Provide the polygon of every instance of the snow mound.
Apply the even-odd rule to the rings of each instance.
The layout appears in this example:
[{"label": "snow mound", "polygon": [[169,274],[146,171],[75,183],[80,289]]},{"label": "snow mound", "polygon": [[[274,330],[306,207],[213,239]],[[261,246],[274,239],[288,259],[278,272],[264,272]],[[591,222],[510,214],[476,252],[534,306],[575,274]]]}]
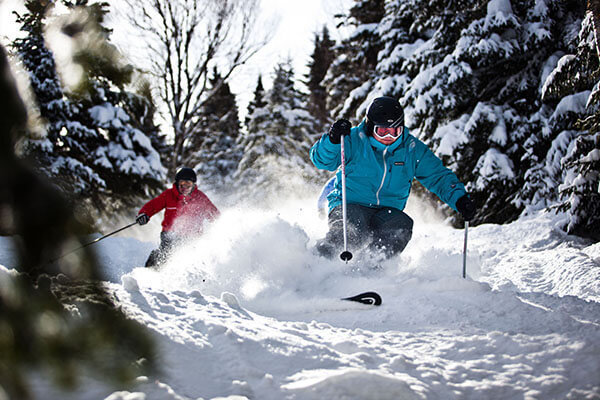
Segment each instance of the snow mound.
[{"label": "snow mound", "polygon": [[[305,216],[306,205],[285,214],[262,211],[225,210],[221,219],[200,239],[183,245],[160,270],[140,267],[154,244],[124,237],[111,237],[98,243],[98,251],[105,263],[108,288],[128,315],[148,327],[159,345],[163,369],[158,377],[139,377],[135,389],[107,387],[89,378],[84,389],[69,394],[58,391],[42,378],[35,381],[34,392],[47,399],[274,399],[326,399],[600,398],[600,264],[600,247],[562,233],[555,226],[558,217],[548,214],[534,215],[504,226],[488,225],[470,228],[466,279],[462,278],[462,253],[464,232],[437,222],[416,220],[412,241],[402,255],[378,264],[358,252],[349,264],[316,256],[313,243],[324,233],[322,220]],[[383,304],[377,308],[339,299],[373,289],[383,297]],[[15,259],[6,239],[0,240],[0,263],[9,264]],[[3,268],[2,277],[11,272]]]}]

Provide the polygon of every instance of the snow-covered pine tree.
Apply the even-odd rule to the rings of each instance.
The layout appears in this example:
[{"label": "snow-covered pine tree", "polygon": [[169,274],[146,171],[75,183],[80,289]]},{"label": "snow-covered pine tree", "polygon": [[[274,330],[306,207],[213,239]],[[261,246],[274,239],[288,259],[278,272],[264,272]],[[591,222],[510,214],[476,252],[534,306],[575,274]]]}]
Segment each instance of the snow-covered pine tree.
[{"label": "snow-covered pine tree", "polygon": [[117,52],[108,42],[108,32],[101,25],[106,3],[99,3],[88,6],[86,1],[77,1],[75,21],[66,21],[63,31],[72,36],[76,52],[73,60],[83,65],[86,75],[82,90],[68,94],[63,88],[56,69],[53,55],[46,45],[44,38],[44,23],[50,2],[26,1],[27,12],[17,18],[27,36],[13,42],[19,57],[29,75],[31,87],[41,116],[45,123],[43,136],[26,139],[23,145],[24,155],[35,160],[40,171],[47,176],[75,202],[80,203],[90,200],[98,210],[116,209],[123,203],[132,205],[161,187],[165,176],[165,170],[160,161],[160,157],[141,128],[157,129],[151,121],[151,108],[146,99],[121,89],[130,79],[132,69],[128,66],[122,66],[118,74],[120,62],[116,57]]},{"label": "snow-covered pine tree", "polygon": [[586,104],[588,116],[575,125],[580,131],[568,146],[567,154],[559,161],[564,178],[559,190],[561,201],[557,209],[566,212],[567,217],[563,228],[569,233],[600,240],[600,183],[600,67],[596,38],[594,34],[592,12],[588,12],[579,32],[577,53],[564,55],[559,62],[558,66],[549,76],[544,86],[544,98],[556,98],[571,99],[573,95],[589,93]]},{"label": "snow-covered pine tree", "polygon": [[139,74],[134,74],[132,82],[128,86],[132,88],[133,92],[126,91],[130,94],[130,100],[122,104],[128,113],[136,116],[135,120],[139,122],[139,129],[149,137],[152,146],[158,153],[163,166],[171,165],[172,157],[172,146],[169,144],[166,133],[161,131],[154,121],[154,117],[158,111],[153,98],[151,81],[145,75]]},{"label": "snow-covered pine tree", "polygon": [[333,48],[336,43],[330,38],[328,28],[324,26],[320,35],[315,33],[314,42],[314,49],[311,56],[311,60],[308,65],[310,71],[305,75],[306,81],[305,83],[309,91],[307,107],[308,112],[315,118],[319,125],[325,127],[331,123],[331,119],[327,105],[327,93],[323,83],[327,71],[333,60],[334,54]]},{"label": "snow-covered pine tree", "polygon": [[99,175],[80,160],[93,151],[94,147],[88,146],[87,140],[97,140],[97,133],[88,129],[73,121],[79,111],[65,96],[57,73],[53,54],[46,46],[43,34],[46,14],[52,4],[30,0],[25,3],[26,13],[17,16],[17,22],[21,24],[21,29],[27,35],[14,41],[13,45],[23,67],[29,74],[30,85],[41,116],[45,123],[45,136],[38,138],[32,138],[24,143],[25,154],[34,159],[41,172],[52,178],[63,191],[77,193],[92,191],[92,187],[104,187],[105,183]]},{"label": "snow-covered pine tree", "polygon": [[377,56],[381,46],[376,29],[384,14],[384,0],[356,0],[348,15],[342,23],[348,29],[353,28],[352,33],[338,45],[334,49],[334,58],[323,82],[325,88],[328,95],[326,106],[334,119],[347,118],[354,122],[359,122],[354,119],[357,109],[371,90],[371,76],[377,63]]},{"label": "snow-covered pine tree", "polygon": [[198,127],[198,134],[191,137],[189,141],[184,144],[188,148],[183,152],[189,155],[185,164],[192,166],[199,174],[203,182],[209,185],[216,186],[226,184],[231,176],[235,171],[241,158],[241,149],[235,144],[241,133],[241,125],[235,96],[231,91],[228,83],[224,82],[216,67],[209,81],[210,88],[215,91],[201,108],[200,116],[202,120]]},{"label": "snow-covered pine tree", "polygon": [[583,121],[578,125],[583,131],[576,139],[571,151],[561,160],[566,170],[564,182],[559,188],[562,201],[558,209],[566,211],[568,218],[564,227],[566,232],[593,239],[597,242],[600,241],[600,200],[600,114],[597,110],[594,115]]},{"label": "snow-covered pine tree", "polygon": [[[424,0],[396,0],[386,2],[385,15],[376,31],[380,38],[377,43],[382,46],[372,82],[366,84],[375,96],[385,94],[398,96],[406,111],[406,123],[413,133],[426,142],[466,184],[478,207],[476,222],[507,222],[517,217],[526,205],[534,203],[536,194],[544,192],[542,198],[557,198],[555,189],[561,181],[549,169],[553,156],[565,151],[560,141],[568,135],[576,114],[582,110],[573,102],[558,116],[556,103],[542,103],[540,91],[544,80],[562,53],[567,51],[583,15],[582,6],[576,1],[541,1],[475,0],[452,3]],[[370,100],[367,96],[357,110],[364,110]]]},{"label": "snow-covered pine tree", "polygon": [[[274,70],[273,87],[266,92],[266,103],[263,107],[255,108],[249,119],[247,130],[240,143],[243,149],[243,156],[240,162],[235,176],[240,188],[247,188],[249,196],[259,194],[263,200],[269,194],[293,191],[293,186],[318,177],[319,181],[323,178],[310,162],[308,154],[310,147],[319,134],[314,119],[306,110],[306,96],[296,89],[293,69],[290,60],[285,61],[278,63]],[[257,98],[254,103],[258,104]]]},{"label": "snow-covered pine tree", "polygon": [[80,64],[86,72],[87,84],[80,99],[80,104],[92,118],[90,128],[98,130],[107,141],[102,148],[96,150],[95,168],[107,183],[108,202],[113,204],[116,197],[130,206],[138,206],[140,198],[145,199],[163,187],[166,176],[166,170],[162,165],[160,155],[152,146],[151,136],[155,142],[160,141],[159,130],[154,123],[154,106],[148,92],[140,94],[124,89],[131,84],[134,71],[132,66],[123,62],[123,57],[109,41],[111,32],[103,26],[108,4],[104,2],[92,3],[86,0],[79,0],[73,10],[76,14],[83,13],[88,15],[86,28],[74,35],[75,41],[79,49],[74,56],[74,61]]},{"label": "snow-covered pine tree", "polygon": [[251,121],[251,117],[255,110],[261,108],[265,107],[267,103],[266,104],[265,96],[266,96],[264,88],[262,81],[262,75],[258,75],[256,87],[253,94],[253,99],[249,103],[247,107],[247,114],[244,122],[247,127]]}]

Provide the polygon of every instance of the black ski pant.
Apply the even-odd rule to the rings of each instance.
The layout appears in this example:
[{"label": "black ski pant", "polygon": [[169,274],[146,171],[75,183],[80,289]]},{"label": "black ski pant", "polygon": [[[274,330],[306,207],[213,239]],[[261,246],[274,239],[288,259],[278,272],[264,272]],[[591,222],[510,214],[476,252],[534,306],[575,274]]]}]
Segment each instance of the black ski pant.
[{"label": "black ski pant", "polygon": [[177,241],[177,237],[173,234],[169,232],[162,231],[160,235],[160,243],[159,248],[152,251],[151,252],[145,264],[145,267],[154,267],[164,263],[172,251]]},{"label": "black ski pant", "polygon": [[[356,204],[347,204],[347,230],[348,250],[359,249],[366,246],[371,250],[382,252],[387,259],[402,252],[412,237],[413,220],[401,210],[388,207],[368,207]],[[340,205],[332,210],[329,214],[328,219],[329,230],[325,238],[317,243],[317,249],[322,256],[332,258],[343,250],[343,219],[342,206]]]}]

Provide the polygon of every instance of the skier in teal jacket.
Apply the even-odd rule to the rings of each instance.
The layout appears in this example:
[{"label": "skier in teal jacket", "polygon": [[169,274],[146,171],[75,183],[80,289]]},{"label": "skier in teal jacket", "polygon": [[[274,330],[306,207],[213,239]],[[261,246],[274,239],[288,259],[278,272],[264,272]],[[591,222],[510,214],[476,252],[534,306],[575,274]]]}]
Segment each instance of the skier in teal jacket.
[{"label": "skier in teal jacket", "polygon": [[368,108],[366,117],[357,127],[352,127],[349,121],[342,119],[335,122],[327,133],[311,148],[310,155],[313,164],[318,168],[337,172],[334,187],[327,197],[329,213],[328,218],[329,233],[316,246],[320,254],[330,258],[343,247],[342,197],[340,139],[344,139],[346,179],[348,246],[355,248],[367,245],[372,250],[381,251],[385,257],[390,257],[403,251],[412,236],[413,220],[404,212],[413,180],[417,179],[421,184],[462,215],[465,220],[469,220],[474,216],[475,208],[464,187],[453,172],[444,166],[439,158],[422,142],[410,134],[404,123],[404,111],[396,99],[386,96],[375,98]]}]

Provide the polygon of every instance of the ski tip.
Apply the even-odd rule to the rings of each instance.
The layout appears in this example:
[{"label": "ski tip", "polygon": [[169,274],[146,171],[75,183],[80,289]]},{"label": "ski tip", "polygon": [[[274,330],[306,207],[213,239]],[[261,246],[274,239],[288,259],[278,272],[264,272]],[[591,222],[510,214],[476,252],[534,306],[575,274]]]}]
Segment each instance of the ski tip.
[{"label": "ski tip", "polygon": [[382,298],[378,293],[374,292],[366,292],[350,297],[344,298],[341,300],[353,301],[358,302],[364,304],[378,306],[382,304]]}]

